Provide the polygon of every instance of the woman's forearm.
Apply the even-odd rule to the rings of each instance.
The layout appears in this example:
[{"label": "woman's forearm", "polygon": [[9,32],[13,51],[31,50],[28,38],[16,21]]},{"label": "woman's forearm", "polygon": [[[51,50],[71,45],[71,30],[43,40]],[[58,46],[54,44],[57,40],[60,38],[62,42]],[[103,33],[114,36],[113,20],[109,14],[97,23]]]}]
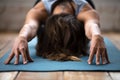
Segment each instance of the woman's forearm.
[{"label": "woman's forearm", "polygon": [[27,39],[27,41],[30,41],[34,36],[35,38],[38,28],[42,21],[45,21],[47,17],[47,13],[43,3],[42,2],[38,2],[40,3],[38,4],[33,8],[30,10],[26,16],[25,24],[24,25],[19,34],[19,36],[21,36]]},{"label": "woman's forearm", "polygon": [[32,20],[30,21],[29,22],[29,23],[24,24],[24,25],[19,34],[19,37],[23,37],[27,39],[27,41],[29,41],[36,36],[36,34],[38,27],[38,23],[36,21]]},{"label": "woman's forearm", "polygon": [[87,21],[85,24],[85,33],[88,38],[89,39],[93,39],[91,38],[95,35],[101,35],[100,27],[98,23],[99,22],[91,21]]}]

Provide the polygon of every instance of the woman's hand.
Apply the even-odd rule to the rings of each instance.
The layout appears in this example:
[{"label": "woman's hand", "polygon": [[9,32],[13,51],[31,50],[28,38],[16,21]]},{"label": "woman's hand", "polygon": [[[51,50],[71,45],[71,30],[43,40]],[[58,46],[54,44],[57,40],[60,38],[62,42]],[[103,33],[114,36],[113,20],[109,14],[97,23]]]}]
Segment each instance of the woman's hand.
[{"label": "woman's hand", "polygon": [[14,64],[18,64],[19,62],[19,55],[21,54],[22,55],[23,63],[24,64],[26,64],[29,60],[29,62],[33,62],[33,61],[30,56],[29,53],[28,47],[28,43],[26,39],[27,38],[21,37],[17,37],[17,39],[16,39],[12,49],[11,53],[5,62],[5,64],[9,64],[11,60],[15,57],[15,61]]},{"label": "woman's hand", "polygon": [[108,57],[107,52],[103,38],[99,35],[94,35],[91,40],[90,53],[88,61],[88,64],[91,64],[93,60],[95,54],[96,56],[96,64],[99,65],[100,63],[100,57],[102,61],[102,64],[106,64],[110,63]]}]

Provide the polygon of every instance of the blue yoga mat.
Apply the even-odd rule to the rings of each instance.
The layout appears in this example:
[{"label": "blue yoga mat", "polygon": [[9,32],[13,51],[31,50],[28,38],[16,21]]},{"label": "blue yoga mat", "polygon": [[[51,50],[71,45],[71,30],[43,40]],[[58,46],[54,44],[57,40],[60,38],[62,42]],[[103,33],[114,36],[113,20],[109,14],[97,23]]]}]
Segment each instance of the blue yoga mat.
[{"label": "blue yoga mat", "polygon": [[64,62],[57,61],[53,61],[39,57],[35,55],[35,50],[36,38],[34,39],[30,42],[29,43],[29,48],[31,57],[34,59],[34,62],[31,62],[25,65],[22,64],[22,59],[20,59],[20,63],[21,64],[17,65],[12,64],[14,63],[14,58],[9,65],[5,65],[4,62],[5,60],[8,56],[10,52],[9,52],[3,56],[0,60],[0,71],[43,71],[41,72],[48,71],[120,71],[120,52],[111,42],[108,38],[104,38],[106,46],[107,46],[108,54],[109,58],[111,63],[110,64],[102,65],[103,64],[99,65],[95,65],[95,60],[94,60],[92,65],[87,64],[87,62],[88,56],[81,57],[82,62],[81,60],[81,62],[73,61],[62,61]]}]

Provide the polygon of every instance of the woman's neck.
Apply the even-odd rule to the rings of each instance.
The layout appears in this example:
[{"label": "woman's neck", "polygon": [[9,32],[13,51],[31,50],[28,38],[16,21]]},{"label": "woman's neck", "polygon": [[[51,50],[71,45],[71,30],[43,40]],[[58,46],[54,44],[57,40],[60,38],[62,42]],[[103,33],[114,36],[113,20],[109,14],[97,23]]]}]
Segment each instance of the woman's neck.
[{"label": "woman's neck", "polygon": [[75,4],[72,2],[63,2],[61,3],[54,8],[53,13],[54,14],[59,14],[63,13],[70,14],[74,15],[75,11],[74,13],[75,8]]}]

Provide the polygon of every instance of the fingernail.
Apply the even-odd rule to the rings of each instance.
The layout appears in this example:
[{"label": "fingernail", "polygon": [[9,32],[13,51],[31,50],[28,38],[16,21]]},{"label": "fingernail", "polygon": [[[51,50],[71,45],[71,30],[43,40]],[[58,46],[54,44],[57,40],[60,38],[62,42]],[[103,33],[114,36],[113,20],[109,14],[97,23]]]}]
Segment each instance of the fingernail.
[{"label": "fingernail", "polygon": [[91,62],[88,62],[88,64],[91,64]]},{"label": "fingernail", "polygon": [[101,63],[97,62],[96,65],[99,65]]},{"label": "fingernail", "polygon": [[103,64],[107,64],[106,60],[104,63],[103,61]]},{"label": "fingernail", "polygon": [[96,64],[99,65],[100,63],[100,61],[96,61]]},{"label": "fingernail", "polygon": [[17,65],[17,63],[13,63],[16,65]]},{"label": "fingernail", "polygon": [[13,64],[17,65],[19,63],[16,62]]},{"label": "fingernail", "polygon": [[105,62],[103,62],[103,64],[108,64]]},{"label": "fingernail", "polygon": [[26,61],[22,64],[27,64],[27,61]]},{"label": "fingernail", "polygon": [[5,62],[3,63],[7,65],[9,63]]}]

